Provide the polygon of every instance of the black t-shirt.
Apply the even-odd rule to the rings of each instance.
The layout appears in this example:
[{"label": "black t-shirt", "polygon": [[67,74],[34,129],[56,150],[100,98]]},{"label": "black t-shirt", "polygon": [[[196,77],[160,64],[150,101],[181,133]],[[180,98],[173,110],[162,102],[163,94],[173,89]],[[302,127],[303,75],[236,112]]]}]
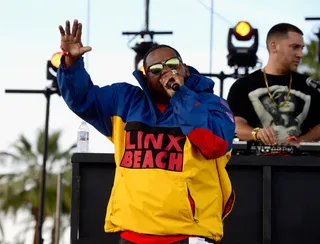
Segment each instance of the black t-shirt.
[{"label": "black t-shirt", "polygon": [[228,103],[235,116],[241,117],[247,120],[248,124],[254,127],[261,127],[272,126],[276,133],[279,141],[283,141],[289,135],[298,136],[303,135],[308,132],[311,128],[320,123],[320,114],[318,107],[320,100],[320,95],[306,84],[306,80],[308,76],[293,72],[292,75],[292,86],[286,103],[282,106],[277,106],[285,101],[287,97],[290,80],[290,74],[282,75],[267,75],[269,90],[274,101],[269,96],[263,73],[260,69],[250,74],[237,80],[230,89],[228,96]]}]

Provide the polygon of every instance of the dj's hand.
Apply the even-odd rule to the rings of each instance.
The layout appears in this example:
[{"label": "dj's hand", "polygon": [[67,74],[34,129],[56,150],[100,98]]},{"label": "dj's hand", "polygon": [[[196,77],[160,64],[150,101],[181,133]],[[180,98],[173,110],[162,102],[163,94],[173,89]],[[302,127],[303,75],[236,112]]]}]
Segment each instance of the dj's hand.
[{"label": "dj's hand", "polygon": [[299,141],[295,141],[287,140],[285,144],[284,142],[284,146],[295,146],[297,148],[301,147],[300,146],[300,142]]},{"label": "dj's hand", "polygon": [[271,127],[265,127],[261,129],[257,132],[257,139],[259,139],[263,144],[268,145],[276,145],[278,144],[275,132],[273,128]]},{"label": "dj's hand", "polygon": [[286,142],[283,144],[286,146],[294,146],[298,148],[300,147],[300,142],[302,141],[301,139],[294,136],[289,136],[286,138]]}]

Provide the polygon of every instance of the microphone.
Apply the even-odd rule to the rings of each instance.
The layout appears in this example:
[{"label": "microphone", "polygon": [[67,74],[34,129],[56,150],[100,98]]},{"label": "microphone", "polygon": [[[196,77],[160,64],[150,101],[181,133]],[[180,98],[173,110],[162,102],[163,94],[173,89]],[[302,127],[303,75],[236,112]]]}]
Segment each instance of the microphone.
[{"label": "microphone", "polygon": [[320,93],[320,81],[317,80],[311,77],[308,77],[306,80],[306,84],[317,92]]},{"label": "microphone", "polygon": [[[179,91],[180,89],[180,85],[178,83],[174,83],[175,81],[174,77],[173,79],[172,77],[169,81],[170,82],[171,80],[171,83],[169,85],[171,89],[175,91]],[[172,70],[172,74],[175,75],[177,74],[177,71],[176,70]]]},{"label": "microphone", "polygon": [[171,89],[175,91],[179,91],[180,89],[180,85],[178,83],[174,83],[171,85]]}]

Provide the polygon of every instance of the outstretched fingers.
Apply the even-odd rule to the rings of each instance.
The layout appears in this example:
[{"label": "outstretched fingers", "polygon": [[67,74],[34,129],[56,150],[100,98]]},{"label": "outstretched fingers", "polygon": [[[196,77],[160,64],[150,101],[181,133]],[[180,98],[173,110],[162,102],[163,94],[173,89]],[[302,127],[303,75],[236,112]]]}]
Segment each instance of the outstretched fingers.
[{"label": "outstretched fingers", "polygon": [[68,20],[67,19],[65,29],[66,35],[70,35],[70,21]]},{"label": "outstretched fingers", "polygon": [[76,18],[73,23],[72,30],[71,36],[72,35],[74,37],[76,37],[76,33],[78,28],[78,21]]},{"label": "outstretched fingers", "polygon": [[76,35],[75,36],[77,41],[81,42],[82,28],[82,24],[80,23],[78,23],[76,31]]},{"label": "outstretched fingers", "polygon": [[85,53],[90,51],[93,49],[89,46],[87,46],[83,47],[81,39],[82,33],[82,24],[77,21],[79,20],[75,19],[74,20],[72,26],[72,31],[70,28],[70,22],[68,19],[65,23],[65,28],[63,28],[60,24],[59,29],[61,36],[61,46],[66,50],[74,57],[79,57]]},{"label": "outstretched fingers", "polygon": [[65,36],[65,32],[62,26],[60,24],[59,26],[59,30],[62,37]]}]

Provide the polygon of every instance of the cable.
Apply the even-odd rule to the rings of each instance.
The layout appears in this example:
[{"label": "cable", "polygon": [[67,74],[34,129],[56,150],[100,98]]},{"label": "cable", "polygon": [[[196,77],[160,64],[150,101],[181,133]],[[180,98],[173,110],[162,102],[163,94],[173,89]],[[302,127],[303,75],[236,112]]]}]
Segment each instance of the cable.
[{"label": "cable", "polygon": [[222,20],[231,26],[234,24],[229,20],[225,18],[225,17],[218,13],[212,10],[211,7],[208,6],[200,0],[197,0],[198,3],[204,6],[207,10],[212,11],[213,15],[214,14]]},{"label": "cable", "polygon": [[[203,6],[208,10],[210,11],[226,23],[231,27],[234,25],[231,21],[227,19],[222,15],[212,10],[211,7],[208,6],[200,0],[197,0],[197,2]],[[259,44],[259,47],[266,49],[267,49],[266,46],[265,46],[261,44]]]}]

